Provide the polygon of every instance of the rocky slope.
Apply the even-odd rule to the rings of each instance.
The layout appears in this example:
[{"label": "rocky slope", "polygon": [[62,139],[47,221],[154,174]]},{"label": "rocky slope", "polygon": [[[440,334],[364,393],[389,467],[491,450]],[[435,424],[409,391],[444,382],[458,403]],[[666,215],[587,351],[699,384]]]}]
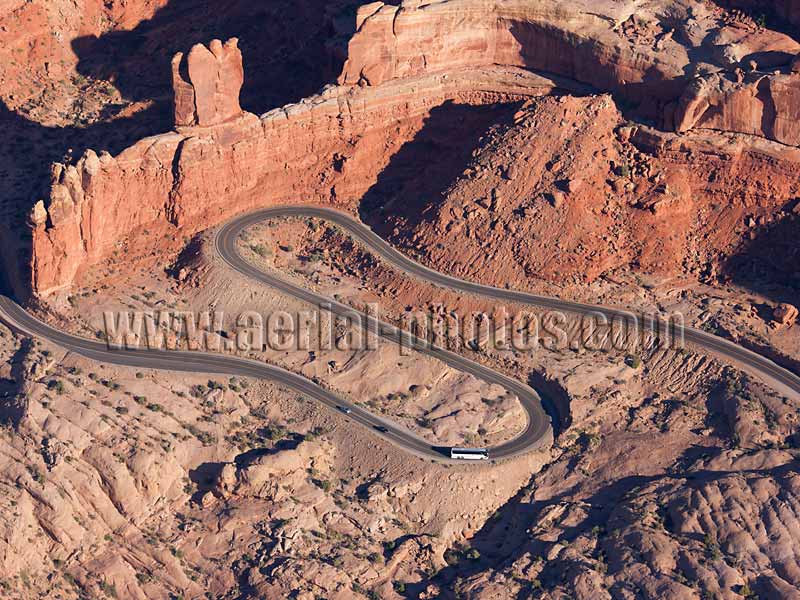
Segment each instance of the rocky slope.
[{"label": "rocky slope", "polygon": [[[474,148],[472,157],[461,173],[431,189],[429,179],[389,180],[371,195],[361,210],[366,219],[409,250],[423,255],[435,268],[473,279],[524,289],[542,279],[563,287],[629,268],[665,276],[687,272],[706,280],[727,272],[725,259],[734,255],[763,227],[789,226],[798,219],[800,182],[796,174],[800,151],[772,143],[734,136],[678,136],[627,123],[609,96],[581,97],[540,98],[529,102],[515,114],[513,123],[495,127]],[[783,282],[792,286],[798,272],[788,261],[781,270]],[[406,198],[420,198],[415,204]]]},{"label": "rocky slope", "polygon": [[[106,366],[19,338],[0,325],[0,379],[3,462],[0,478],[0,587],[4,598],[46,597],[51,591],[63,598],[104,597],[236,597],[281,598],[324,591],[329,597],[350,598],[375,593],[394,594],[394,581],[411,583],[445,565],[443,554],[450,544],[469,535],[544,462],[546,451],[490,468],[441,467],[403,453],[349,423],[343,416],[265,382],[207,376],[190,377]],[[102,309],[170,307],[190,310],[214,307],[237,315],[242,308],[296,310],[291,301],[267,288],[252,290],[224,270],[204,261],[183,285],[162,275],[126,273],[78,293],[58,313],[59,326],[87,335],[97,327]],[[274,352],[267,358],[328,382],[362,401],[370,392],[405,391],[410,381],[444,395],[460,385],[470,394],[492,392],[414,357],[391,355],[383,350],[377,355],[341,352]],[[443,436],[462,433],[442,414]]]},{"label": "rocky slope", "polygon": [[39,93],[49,102],[57,101],[61,106],[48,108],[54,113],[59,109],[64,109],[70,100],[75,100],[76,92],[68,93],[68,82],[80,88],[85,82],[79,80],[75,69],[80,59],[71,43],[75,39],[98,37],[116,29],[121,30],[131,29],[153,16],[168,0],[83,0],[79,2],[7,0],[0,4],[0,55],[2,62],[0,70],[0,100],[9,110],[33,110]]},{"label": "rocky slope", "polygon": [[[498,568],[459,572],[458,592],[470,598],[495,598],[517,593],[532,593],[534,597],[555,598],[566,592],[581,598],[755,598],[794,598],[798,593],[796,526],[798,521],[798,479],[792,464],[796,451],[775,449],[794,434],[792,411],[763,391],[724,376],[718,390],[712,390],[713,407],[728,403],[725,417],[714,417],[688,398],[653,398],[632,411],[627,432],[616,431],[577,439],[576,444],[594,448],[590,459],[577,448],[535,478],[535,483],[524,492],[511,517],[519,527],[528,527],[507,550],[511,557],[499,559]],[[641,419],[661,421],[661,431],[644,434],[636,423]],[[487,548],[498,530],[488,527],[483,538]],[[527,500],[535,507],[526,513],[521,510]]]},{"label": "rocky slope", "polygon": [[[522,430],[526,418],[516,397],[499,386],[486,384],[471,376],[461,373],[409,350],[400,351],[392,344],[379,343],[375,349],[368,351],[333,350],[332,352],[316,351],[312,359],[303,353],[293,367],[308,377],[328,382],[336,389],[345,392],[356,402],[404,426],[434,443],[454,446],[489,447],[512,438]],[[304,287],[315,289],[325,296],[342,300],[354,294],[359,299],[351,303],[357,307],[372,301],[378,308],[387,304],[379,297],[362,298],[357,291],[363,284],[342,281],[343,273],[333,266],[349,262],[367,262],[371,258],[365,253],[349,260],[324,252],[347,244],[341,239],[331,249],[330,239],[336,237],[336,231],[323,223],[292,220],[288,222],[273,221],[259,224],[249,229],[240,244],[242,255],[260,269],[297,280]],[[202,293],[234,315],[242,310],[226,299],[225,288],[234,286],[222,280],[210,294],[211,281],[191,276],[193,285],[207,289]],[[271,307],[266,301],[257,311],[268,314]],[[196,265],[187,266],[190,272],[203,268]],[[325,266],[319,260],[326,255]],[[375,281],[381,277],[363,277]],[[381,320],[392,317],[380,314]],[[212,251],[209,243],[205,253]],[[252,302],[246,307],[253,310]]]},{"label": "rocky slope", "polygon": [[[635,369],[615,354],[560,352],[483,357],[493,366],[538,376],[537,384],[559,398],[560,433],[552,451],[478,469],[435,466],[400,453],[296,395],[264,383],[144,373],[91,364],[53,348],[26,343],[0,328],[4,468],[0,477],[0,515],[5,543],[0,573],[5,596],[28,599],[54,592],[64,597],[219,597],[270,598],[300,597],[371,598],[436,597],[505,598],[511,595],[598,597],[744,597],[750,591],[765,597],[791,597],[797,589],[794,561],[796,506],[797,402],[779,397],[735,372],[692,352],[647,351]],[[278,293],[239,284],[212,263],[184,264],[183,285],[149,270],[103,277],[60,310],[74,325],[105,306],[201,308],[217,301],[226,312],[246,307],[289,308]],[[336,276],[362,277],[362,287],[388,288],[383,300],[394,313],[423,297],[463,311],[476,301],[393,275],[329,232],[302,222],[268,226],[268,239],[251,238],[273,249],[272,268],[287,270],[299,264],[290,245],[303,253],[331,245],[333,249],[324,259]],[[373,361],[374,382],[349,378],[361,395],[391,379],[392,366]],[[339,291],[361,301],[369,291],[342,281]]]}]

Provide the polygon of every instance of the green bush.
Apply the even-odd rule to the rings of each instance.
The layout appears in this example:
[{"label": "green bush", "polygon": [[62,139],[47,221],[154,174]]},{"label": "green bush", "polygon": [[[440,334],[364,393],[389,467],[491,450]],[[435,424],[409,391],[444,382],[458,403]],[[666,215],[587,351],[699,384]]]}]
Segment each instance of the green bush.
[{"label": "green bush", "polygon": [[254,253],[263,258],[271,255],[271,251],[263,244],[255,244],[250,246],[250,248]]},{"label": "green bush", "polygon": [[330,481],[328,480],[315,480],[314,483],[323,490],[323,491],[328,492],[332,489],[332,485]]},{"label": "green bush", "polygon": [[615,170],[615,174],[620,177],[629,177],[631,173],[631,167],[627,164],[616,166]]},{"label": "green bush", "polygon": [[47,386],[49,390],[53,391],[59,395],[65,393],[65,387],[62,381],[53,379],[49,382]]},{"label": "green bush", "polygon": [[625,361],[627,365],[634,369],[639,369],[641,366],[641,358],[637,355],[627,355]]}]

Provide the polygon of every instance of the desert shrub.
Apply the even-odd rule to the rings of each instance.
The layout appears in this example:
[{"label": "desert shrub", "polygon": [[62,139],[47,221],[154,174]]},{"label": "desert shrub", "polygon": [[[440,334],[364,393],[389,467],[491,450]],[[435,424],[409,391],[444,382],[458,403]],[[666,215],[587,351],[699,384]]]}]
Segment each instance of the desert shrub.
[{"label": "desert shrub", "polygon": [[254,253],[263,258],[271,255],[271,251],[263,244],[254,244],[249,247]]},{"label": "desert shrub", "polygon": [[637,355],[627,355],[625,359],[625,363],[632,368],[636,369],[640,368],[641,364],[641,358]]},{"label": "desert shrub", "polygon": [[444,559],[446,563],[450,566],[454,566],[458,564],[461,558],[461,555],[459,551],[451,548],[445,551],[444,555]]},{"label": "desert shrub", "polygon": [[279,425],[271,425],[264,429],[264,436],[271,441],[278,441],[282,439],[286,436],[287,432],[286,428]]},{"label": "desert shrub", "polygon": [[328,493],[332,488],[332,483],[328,480],[313,479],[313,483],[322,490]]}]

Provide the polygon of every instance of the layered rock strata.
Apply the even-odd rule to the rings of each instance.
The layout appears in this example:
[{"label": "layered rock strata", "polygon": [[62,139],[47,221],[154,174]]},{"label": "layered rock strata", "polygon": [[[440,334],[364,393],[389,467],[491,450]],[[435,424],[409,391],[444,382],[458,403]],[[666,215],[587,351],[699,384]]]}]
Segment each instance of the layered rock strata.
[{"label": "layered rock strata", "polygon": [[194,47],[187,56],[177,55],[173,63],[176,131],[141,141],[115,157],[88,153],[74,166],[55,166],[50,197],[34,206],[31,215],[33,246],[29,286],[38,295],[69,286],[84,265],[98,263],[119,239],[144,226],[182,227],[186,233],[213,225],[236,212],[277,201],[345,203],[356,201],[373,183],[392,155],[418,131],[430,109],[451,100],[479,104],[543,95],[559,85],[584,93],[600,90],[612,93],[634,116],[647,117],[670,132],[704,128],[762,136],[791,146],[800,143],[797,114],[800,103],[800,74],[793,68],[800,45],[787,35],[732,18],[719,6],[690,0],[641,6],[633,2],[548,1],[532,4],[526,1],[442,0],[425,4],[408,0],[397,6],[374,3],[361,7],[339,84],[301,102],[258,116],[240,112],[238,95],[242,80],[241,56],[235,40]]},{"label": "layered rock strata", "polygon": [[680,100],[675,115],[674,128],[678,133],[698,128],[704,128],[757,135],[789,145],[800,146],[800,74],[793,73],[789,75],[780,74],[771,76],[759,74],[741,75],[733,79],[721,74],[715,74],[705,78],[698,78],[687,88]]},{"label": "layered rock strata", "polygon": [[[476,104],[495,103],[551,93],[558,83],[523,70],[491,69],[482,72],[464,71],[393,82],[379,88],[330,87],[317,97],[258,116],[246,113],[213,127],[189,127],[143,140],[114,157],[89,151],[73,166],[55,165],[49,198],[34,205],[30,216],[33,238],[33,256],[30,286],[41,295],[69,285],[82,269],[103,259],[119,239],[147,226],[181,227],[185,233],[210,226],[246,209],[278,202],[317,202],[345,204],[367,191],[391,156],[420,128],[430,110],[448,101]],[[178,93],[176,105],[188,106],[184,96]]]},{"label": "layered rock strata", "polygon": [[[661,120],[669,131],[674,125],[673,112],[687,85],[694,86],[694,79],[744,70],[756,72],[785,102],[777,107],[779,120],[790,120],[793,115],[779,112],[787,104],[800,104],[796,89],[800,76],[791,73],[791,63],[800,47],[791,37],[749,23],[733,20],[718,6],[689,0],[640,6],[633,2],[554,1],[532,4],[523,0],[513,0],[499,4],[482,0],[441,0],[428,3],[408,0],[399,5],[367,4],[358,11],[358,31],[349,44],[349,57],[339,81],[343,84],[379,85],[389,80],[461,68],[505,65],[558,74],[590,85],[599,91],[610,92],[634,106],[640,115]],[[734,130],[775,139],[772,130],[751,119]]]}]

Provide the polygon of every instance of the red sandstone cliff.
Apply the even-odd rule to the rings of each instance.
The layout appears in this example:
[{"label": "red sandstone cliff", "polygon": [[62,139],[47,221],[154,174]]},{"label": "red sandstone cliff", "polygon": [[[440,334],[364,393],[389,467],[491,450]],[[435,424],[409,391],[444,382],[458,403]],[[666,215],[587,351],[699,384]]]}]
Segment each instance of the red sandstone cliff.
[{"label": "red sandstone cliff", "polygon": [[674,129],[680,133],[696,128],[705,128],[726,131],[733,131],[766,137],[788,145],[800,146],[800,74],[794,73],[784,75],[780,74],[771,76],[756,74],[741,75],[736,79],[717,74],[704,78],[698,78],[689,85],[681,98],[675,116]]},{"label": "red sandstone cliff", "polygon": [[[565,76],[639,104],[638,112],[645,117],[663,119],[667,129],[685,130],[695,125],[757,135],[796,145],[798,136],[790,123],[794,118],[793,106],[800,106],[800,75],[791,73],[791,61],[800,51],[800,45],[788,36],[762,29],[752,23],[727,22],[721,9],[689,1],[643,7],[624,2],[547,2],[534,7],[522,0],[496,4],[483,0],[443,0],[426,4],[409,0],[397,6],[372,3],[359,9],[357,35],[350,41],[349,56],[339,83],[378,85],[392,79],[457,68],[502,65],[526,68]],[[752,100],[743,106],[743,95],[731,95],[728,89],[715,89],[729,73],[743,68],[754,72],[761,85],[749,87]],[[706,102],[733,116],[720,121],[685,112],[688,96],[706,95]],[[765,102],[773,106],[757,106]]]},{"label": "red sandstone cliff", "polygon": [[[480,104],[550,93],[557,83],[522,70],[459,71],[443,76],[426,76],[390,83],[380,88],[331,87],[319,96],[275,110],[260,117],[246,112],[230,118],[238,104],[235,97],[190,99],[214,88],[214,81],[236,81],[242,65],[233,43],[227,44],[236,60],[217,61],[209,71],[190,70],[190,80],[182,79],[176,85],[176,115],[180,115],[180,131],[144,139],[115,157],[88,152],[73,166],[56,165],[49,198],[36,204],[30,216],[33,232],[32,289],[42,294],[70,285],[81,270],[107,256],[117,241],[143,227],[182,227],[186,233],[217,223],[235,213],[272,202],[326,202],[343,203],[357,199],[371,186],[391,155],[420,128],[430,108],[450,100]],[[192,56],[202,55],[197,47],[189,54],[188,65],[194,67]],[[231,94],[238,94],[237,84],[227,87]],[[385,135],[390,127],[395,135],[388,141]]]},{"label": "red sandstone cliff", "polygon": [[556,83],[532,74],[531,70],[558,74],[560,84],[576,88],[582,82],[638,105],[638,113],[662,121],[667,129],[711,128],[757,135],[794,145],[798,143],[796,111],[800,103],[800,86],[791,66],[800,46],[788,36],[729,19],[721,8],[694,0],[638,6],[632,2],[550,2],[534,4],[518,0],[498,4],[484,0],[444,0],[423,5],[416,0],[392,6],[375,3],[361,7],[340,83],[315,96],[258,117],[239,110],[238,95],[242,80],[241,57],[234,41],[194,47],[187,57],[177,56],[173,64],[176,127],[181,131],[145,139],[114,157],[88,154],[75,166],[55,168],[50,198],[33,209],[32,289],[41,294],[70,285],[82,267],[99,261],[119,239],[144,226],[180,226],[187,232],[213,225],[236,212],[277,201],[346,203],[356,200],[368,189],[394,152],[419,129],[428,111],[448,100],[480,103],[547,93]]}]

